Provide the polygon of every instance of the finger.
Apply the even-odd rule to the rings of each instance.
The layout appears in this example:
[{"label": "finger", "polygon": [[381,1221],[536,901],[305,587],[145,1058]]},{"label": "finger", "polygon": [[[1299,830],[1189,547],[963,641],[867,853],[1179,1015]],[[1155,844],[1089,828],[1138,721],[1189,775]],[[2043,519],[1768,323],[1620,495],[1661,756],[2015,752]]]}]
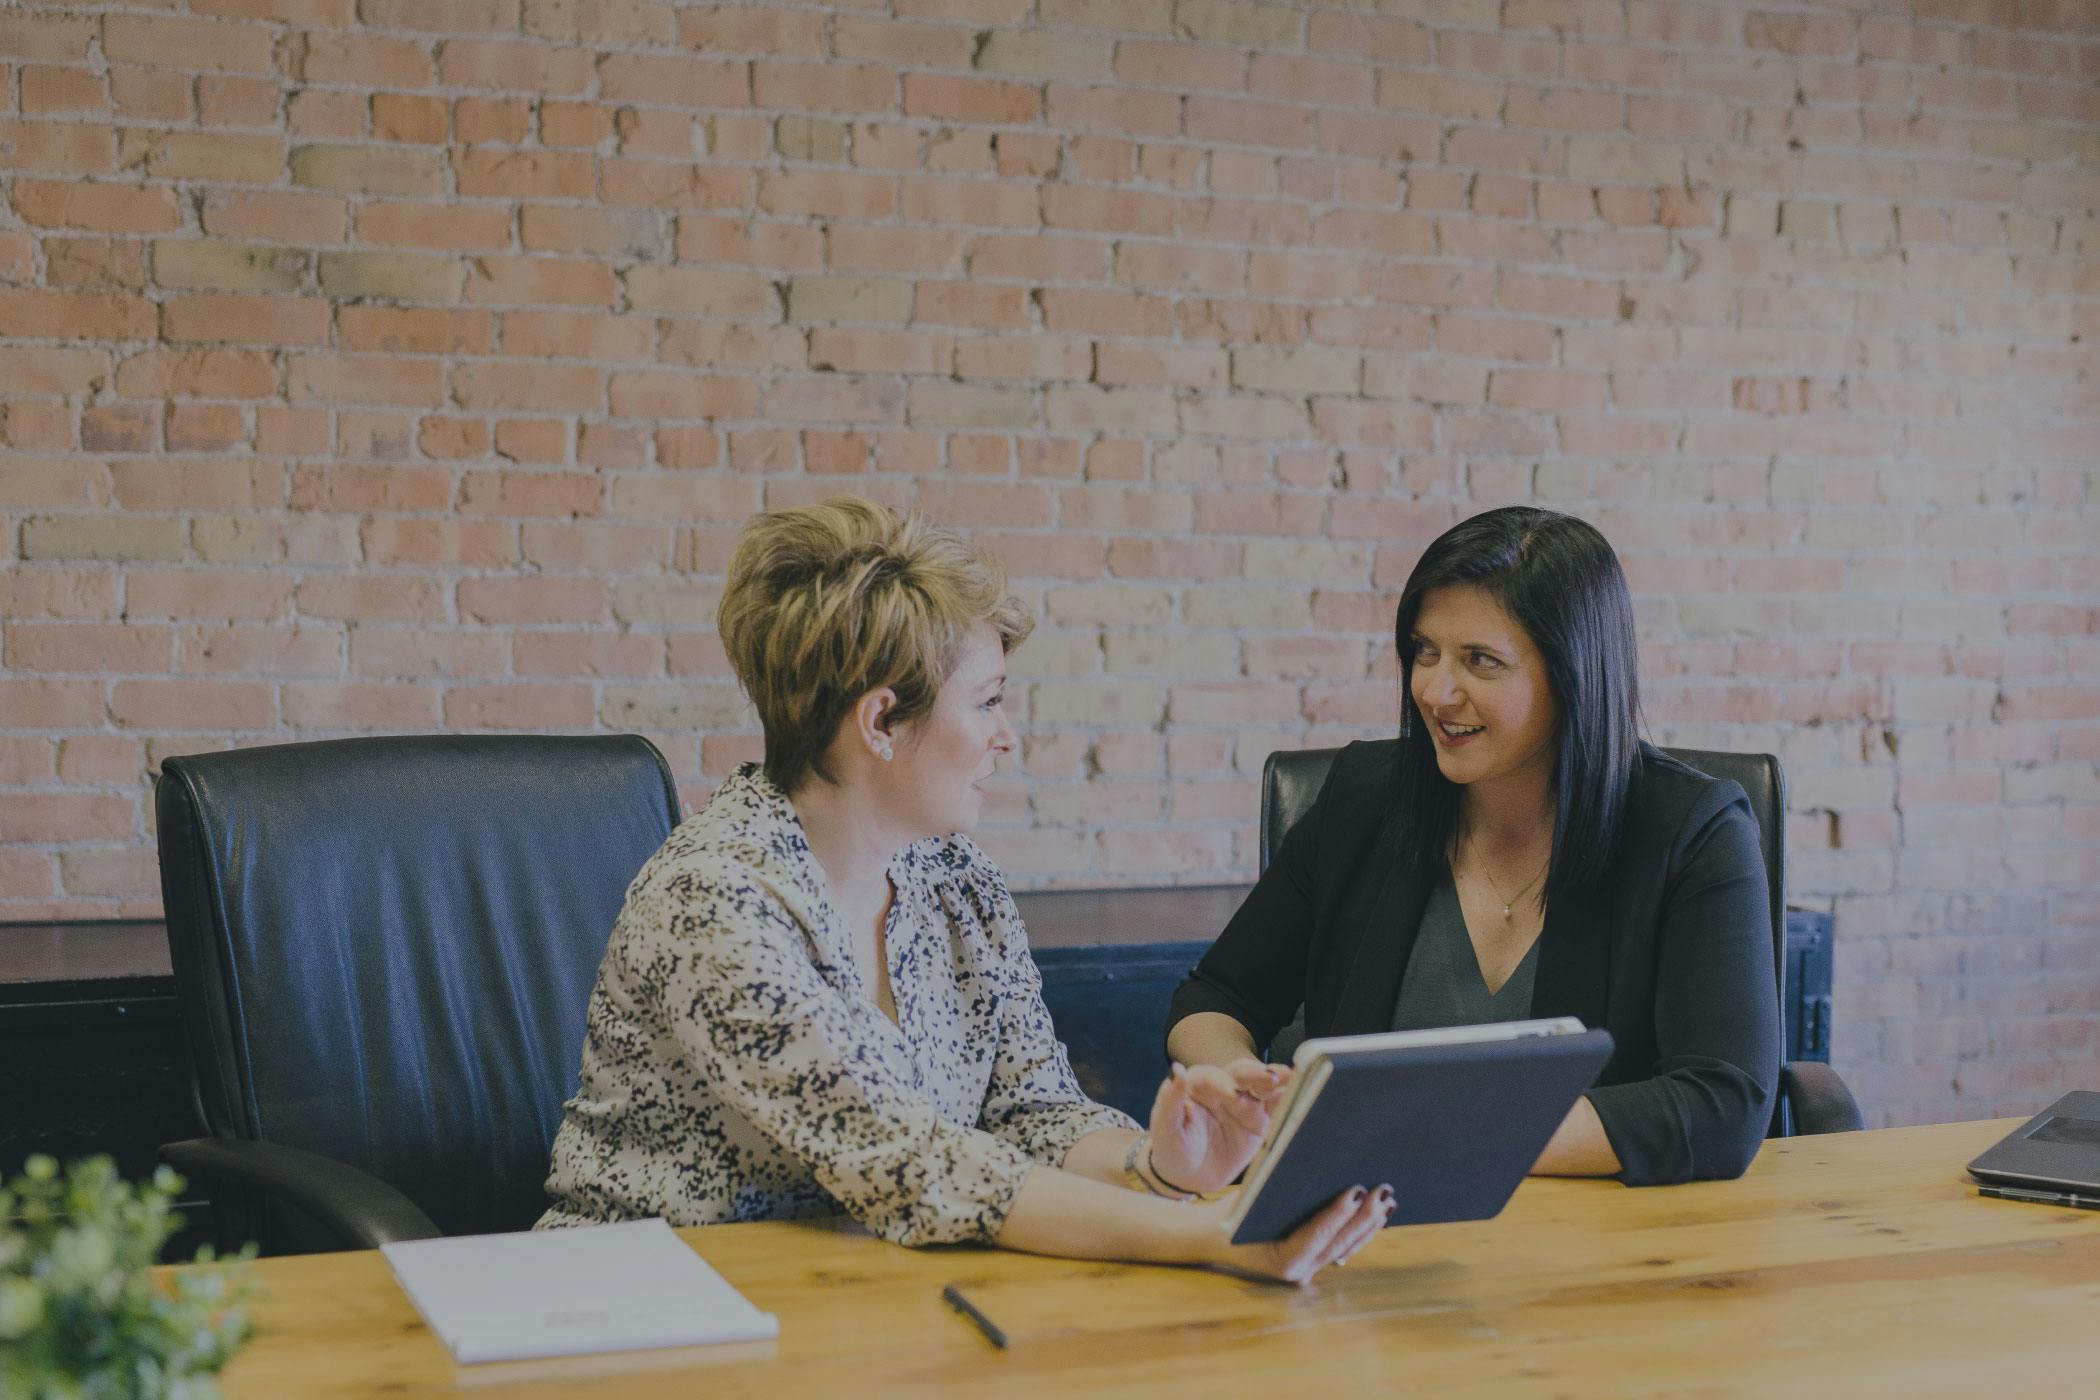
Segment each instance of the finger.
[{"label": "finger", "polygon": [[1267,1101],[1278,1097],[1289,1083],[1289,1071],[1248,1058],[1236,1061],[1224,1068],[1237,1090],[1258,1100]]},{"label": "finger", "polygon": [[1375,1193],[1346,1230],[1336,1246],[1336,1265],[1346,1264],[1370,1242],[1380,1234],[1388,1223],[1394,1204],[1389,1194]]},{"label": "finger", "polygon": [[1214,1067],[1204,1067],[1208,1072],[1193,1069],[1184,1080],[1188,1102],[1220,1121],[1235,1126],[1244,1132],[1258,1136],[1266,1131],[1269,1116],[1266,1104],[1241,1090]]},{"label": "finger", "polygon": [[1390,1209],[1390,1197],[1381,1190],[1367,1194],[1334,1235],[1309,1273],[1315,1273],[1329,1265],[1340,1265],[1359,1249],[1382,1227]]},{"label": "finger", "polygon": [[1333,1242],[1370,1199],[1370,1193],[1360,1186],[1340,1194],[1326,1207],[1284,1241],[1285,1266],[1282,1272],[1287,1282],[1301,1283],[1331,1259],[1330,1248]]}]

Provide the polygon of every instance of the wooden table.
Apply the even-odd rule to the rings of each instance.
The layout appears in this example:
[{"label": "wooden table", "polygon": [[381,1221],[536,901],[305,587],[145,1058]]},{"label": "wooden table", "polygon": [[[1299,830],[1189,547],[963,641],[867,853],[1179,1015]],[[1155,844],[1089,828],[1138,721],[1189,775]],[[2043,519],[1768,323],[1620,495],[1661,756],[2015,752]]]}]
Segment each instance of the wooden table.
[{"label": "wooden table", "polygon": [[[373,1252],[264,1261],[257,1338],[225,1375],[227,1396],[801,1396],[947,1392],[1010,1395],[1342,1396],[1401,1391],[1474,1396],[1987,1395],[2091,1394],[2100,1382],[2100,1214],[1977,1198],[1961,1168],[2017,1119],[1774,1141],[1741,1181],[1635,1191],[1600,1181],[1529,1181],[1494,1222],[1389,1230],[1348,1267],[1299,1292],[1198,1271],[1047,1260],[976,1248],[911,1252],[833,1225],[761,1224],[683,1232],[721,1273],[782,1322],[778,1343],[456,1369]],[[1013,1338],[1000,1354],[939,1299],[957,1281]]]}]

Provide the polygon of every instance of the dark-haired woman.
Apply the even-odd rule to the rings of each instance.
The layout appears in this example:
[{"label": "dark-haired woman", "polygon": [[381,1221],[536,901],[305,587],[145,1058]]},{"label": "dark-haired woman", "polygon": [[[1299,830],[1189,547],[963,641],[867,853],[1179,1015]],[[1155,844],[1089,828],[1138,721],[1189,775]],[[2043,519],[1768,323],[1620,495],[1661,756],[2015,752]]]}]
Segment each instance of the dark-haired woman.
[{"label": "dark-haired woman", "polygon": [[1767,889],[1755,818],[1739,785],[1701,774],[1637,739],[1636,647],[1630,595],[1616,556],[1593,526],[1551,511],[1511,506],[1468,519],[1431,543],[1406,584],[1395,621],[1405,700],[1399,739],[1350,745],[1337,756],[1326,785],[1242,907],[1173,999],[1168,1048],[1178,1062],[1231,1066],[1255,1057],[1303,1005],[1307,1035],[1321,1036],[1565,1015],[1611,1030],[1617,1047],[1599,1082],[1571,1110],[1533,1170],[1652,1184],[1739,1176],[1755,1153],[1769,1119],[1781,1052]]}]

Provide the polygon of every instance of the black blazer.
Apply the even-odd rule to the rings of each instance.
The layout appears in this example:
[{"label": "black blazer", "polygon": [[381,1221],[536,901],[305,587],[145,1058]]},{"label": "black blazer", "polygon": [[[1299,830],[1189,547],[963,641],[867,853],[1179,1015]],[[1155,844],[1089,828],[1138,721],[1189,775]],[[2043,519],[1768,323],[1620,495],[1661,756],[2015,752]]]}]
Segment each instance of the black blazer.
[{"label": "black blazer", "polygon": [[[1709,778],[1643,743],[1619,854],[1592,898],[1550,904],[1540,939],[1532,1016],[1572,1015],[1612,1032],[1616,1050],[1589,1094],[1630,1185],[1740,1176],[1758,1148],[1770,1118],[1781,1053],[1766,874],[1754,816],[1738,783]],[[1285,838],[1276,859],[1173,999],[1168,1025],[1196,1012],[1219,1012],[1238,1020],[1262,1046],[1304,1006],[1308,1037],[1386,1031],[1429,892],[1403,860],[1412,823],[1395,805],[1398,741],[1355,743],[1340,752],[1314,805]]]}]

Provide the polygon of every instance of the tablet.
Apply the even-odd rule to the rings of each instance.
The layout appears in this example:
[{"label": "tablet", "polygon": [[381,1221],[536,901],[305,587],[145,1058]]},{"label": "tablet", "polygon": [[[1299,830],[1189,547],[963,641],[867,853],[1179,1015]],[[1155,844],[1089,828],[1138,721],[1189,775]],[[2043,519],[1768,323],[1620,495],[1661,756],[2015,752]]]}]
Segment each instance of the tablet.
[{"label": "tablet", "polygon": [[1389,1225],[1487,1219],[1499,1213],[1582,1092],[1592,1085],[1613,1051],[1609,1032],[1585,1029],[1574,1017],[1309,1040],[1294,1055],[1294,1084],[1270,1144],[1254,1164],[1224,1225],[1237,1245],[1284,1238],[1348,1188],[1392,1183],[1396,1203]]}]

